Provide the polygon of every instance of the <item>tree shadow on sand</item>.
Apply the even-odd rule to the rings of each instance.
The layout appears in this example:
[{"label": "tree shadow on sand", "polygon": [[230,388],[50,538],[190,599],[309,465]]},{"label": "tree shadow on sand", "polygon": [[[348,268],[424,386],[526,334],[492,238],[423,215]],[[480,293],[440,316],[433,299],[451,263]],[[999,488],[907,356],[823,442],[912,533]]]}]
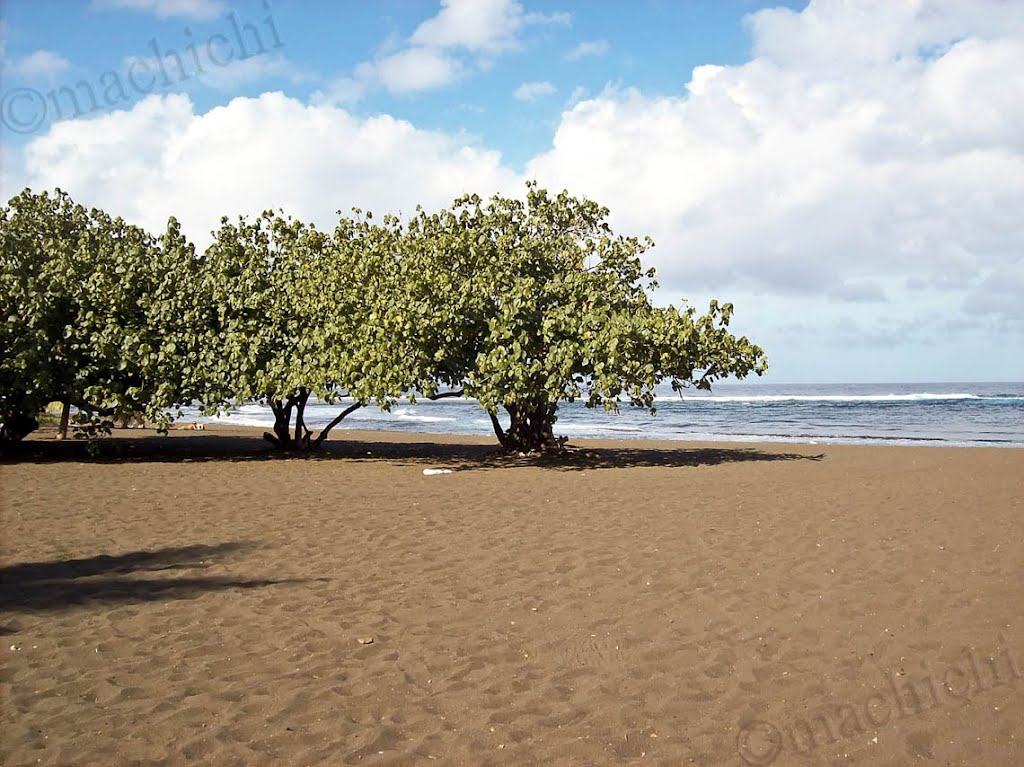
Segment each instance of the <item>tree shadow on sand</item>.
[{"label": "tree shadow on sand", "polygon": [[439,465],[458,470],[485,468],[512,469],[522,467],[538,467],[551,470],[566,471],[644,467],[698,467],[740,462],[821,461],[825,455],[776,451],[739,447],[681,447],[677,448],[629,447],[582,447],[570,446],[562,451],[536,455],[520,456],[508,453],[495,446],[411,442],[395,443],[364,441],[339,442],[335,450],[336,457],[345,457],[353,461],[383,460],[410,464]]},{"label": "tree shadow on sand", "polygon": [[[234,542],[215,545],[199,545],[133,552],[117,555],[99,555],[87,558],[23,563],[0,567],[0,611],[53,611],[95,603],[124,603],[171,599],[192,599],[206,592],[230,589],[248,589],[303,581],[295,580],[245,580],[220,576],[152,577],[153,573],[184,570],[203,570],[214,564],[210,560],[248,548],[250,544]],[[8,632],[8,627],[0,627],[0,633]]]},{"label": "tree shadow on sand", "polygon": [[408,441],[408,434],[381,432],[380,440],[362,438],[346,439],[340,436],[324,444],[320,450],[304,453],[279,453],[258,436],[212,435],[117,437],[99,441],[91,453],[82,442],[35,439],[17,445],[0,460],[4,463],[92,462],[97,463],[175,463],[225,461],[321,461],[325,460],[388,461],[413,465],[439,466],[462,470],[477,469],[509,469],[532,466],[565,471],[638,467],[692,467],[742,462],[821,461],[825,455],[747,447],[688,447],[682,441],[678,448],[572,446],[558,453],[521,457],[507,453],[493,443]]}]

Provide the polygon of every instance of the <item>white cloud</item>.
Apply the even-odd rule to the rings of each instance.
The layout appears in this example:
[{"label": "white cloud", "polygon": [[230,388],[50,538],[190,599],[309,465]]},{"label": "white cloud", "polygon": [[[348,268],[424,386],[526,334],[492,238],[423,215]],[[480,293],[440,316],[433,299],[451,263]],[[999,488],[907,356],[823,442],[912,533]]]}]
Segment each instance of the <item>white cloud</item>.
[{"label": "white cloud", "polygon": [[148,96],[130,109],[93,118],[58,123],[25,148],[25,179],[6,179],[5,198],[26,185],[38,190],[60,186],[85,205],[97,205],[159,233],[172,213],[179,218],[188,234],[203,244],[221,216],[281,207],[294,215],[332,228],[337,211],[355,206],[380,212],[402,210],[410,214],[417,203],[441,207],[463,192],[503,190],[510,193],[518,190],[518,179],[502,166],[499,153],[483,149],[467,138],[417,129],[410,123],[387,116],[360,118],[331,105],[310,106],[276,92],[253,99],[239,98],[203,114],[196,114],[187,95]]},{"label": "white cloud", "polygon": [[442,50],[422,47],[407,47],[387,55],[380,56],[374,60],[360,63],[351,75],[334,79],[325,88],[317,90],[312,97],[313,103],[322,104],[350,105],[357,102],[370,90],[382,87],[395,94],[404,94],[436,89],[452,85],[467,74],[468,68],[461,59]]},{"label": "white cloud", "polygon": [[[674,293],[680,289],[769,292],[791,296],[827,295],[840,302],[896,301],[894,289],[913,277],[926,286],[952,282],[960,286],[951,312],[961,309],[971,290],[994,296],[993,287],[1019,280],[1024,242],[1020,221],[1024,199],[1024,5],[916,0],[909,2],[816,0],[802,13],[776,9],[755,14],[750,20],[757,55],[743,66],[698,66],[684,94],[669,96],[612,88],[565,111],[549,151],[529,162],[528,173],[547,185],[586,194],[611,207],[619,230],[651,234],[659,245],[650,255],[662,283]],[[928,288],[900,293],[900,300],[932,301]],[[1004,300],[990,305],[1004,316],[1014,307]],[[974,285],[986,273],[991,280]]]},{"label": "white cloud", "polygon": [[582,86],[576,86],[570,94],[566,104],[568,108],[574,107],[574,106],[588,97],[588,89]]},{"label": "white cloud", "polygon": [[310,98],[312,105],[351,105],[357,103],[365,94],[370,86],[369,82],[352,77],[340,77],[329,82],[326,86],[313,92]]},{"label": "white cloud", "polygon": [[604,55],[609,49],[609,43],[605,40],[597,40],[593,41],[582,41],[565,55],[566,61],[576,61],[588,57]]},{"label": "white cloud", "polygon": [[201,20],[208,20],[216,17],[225,11],[224,3],[219,0],[97,0],[97,4],[103,7],[119,8],[150,12],[161,18],[176,17],[183,17]]},{"label": "white cloud", "polygon": [[195,81],[216,89],[230,92],[246,85],[274,80],[285,80],[294,84],[310,81],[314,78],[298,68],[282,55],[265,52],[231,60],[223,64],[219,63],[222,59],[215,59],[208,56],[197,60],[172,53],[165,54],[163,59],[152,56],[128,56],[122,62],[123,81],[132,84],[134,78],[142,85],[151,84],[150,92],[156,88],[185,88],[186,84]]},{"label": "white cloud", "polygon": [[70,67],[70,62],[65,58],[53,52],[45,50],[37,50],[21,58],[3,62],[4,68],[26,78],[39,78],[50,79],[67,71]]},{"label": "white cloud", "polygon": [[462,48],[475,53],[496,54],[519,48],[521,44],[519,35],[526,26],[533,24],[566,24],[569,17],[563,13],[548,15],[533,13],[527,14],[520,3],[513,0],[441,0],[442,9],[437,15],[423,22],[412,35],[410,42],[416,45],[444,48]]},{"label": "white cloud", "polygon": [[379,83],[395,94],[425,90],[446,86],[457,80],[463,72],[463,66],[459,60],[437,49],[413,47],[405,49],[369,64],[360,65],[356,71],[356,80],[371,84]]},{"label": "white cloud", "polygon": [[543,97],[551,95],[557,92],[557,88],[551,83],[544,80],[539,82],[523,82],[514,92],[514,98],[523,101],[533,101]]},{"label": "white cloud", "polygon": [[372,88],[383,87],[393,93],[407,93],[450,86],[475,70],[489,70],[497,56],[522,48],[522,34],[526,28],[536,25],[569,23],[569,15],[564,13],[544,14],[526,12],[517,0],[442,0],[439,13],[421,23],[406,42],[389,41],[384,52],[373,60],[359,64],[352,75],[339,78],[314,96],[318,102],[348,104],[356,101]]},{"label": "white cloud", "polygon": [[782,8],[764,10],[747,17],[753,36],[755,57],[779,65],[819,73],[824,69],[830,74],[892,64],[895,59],[940,55],[951,43],[970,37],[991,39],[1019,26],[1024,18],[1024,5],[1002,0],[862,0],[854,3],[842,0],[814,0],[802,13]]},{"label": "white cloud", "polygon": [[276,79],[283,79],[293,83],[300,83],[310,80],[311,76],[301,71],[283,56],[266,53],[261,55],[255,55],[233,61],[226,65],[206,69],[198,79],[205,84],[221,90],[231,91],[242,85]]},{"label": "white cloud", "polygon": [[523,20],[526,25],[542,25],[567,26],[571,25],[573,17],[570,12],[558,11],[546,14],[541,12],[529,12],[524,14]]},{"label": "white cloud", "polygon": [[[685,291],[696,301],[712,294],[737,301],[739,328],[763,343],[791,371],[821,357],[821,377],[863,380],[877,364],[886,378],[922,376],[906,345],[936,342],[933,370],[953,377],[971,355],[993,360],[1024,333],[1024,230],[1019,226],[1024,196],[1024,4],[943,0],[867,1],[814,0],[804,12],[767,10],[750,17],[755,55],[742,66],[699,66],[674,96],[611,86],[598,94],[575,91],[546,152],[529,161],[525,175],[549,187],[587,195],[610,207],[617,232],[652,235],[659,245],[649,254],[669,301]],[[185,96],[150,97],[124,112],[57,124],[5,164],[4,195],[28,184],[38,189],[60,185],[79,198],[159,230],[173,212],[201,242],[220,214],[280,207],[327,226],[337,210],[355,205],[380,211],[447,204],[460,191],[519,193],[520,179],[497,154],[464,137],[428,131],[388,116],[362,119],[325,102],[375,87],[422,89],[465,77],[480,61],[468,48],[502,47],[457,25],[429,32],[450,47],[402,43],[334,85],[338,91],[309,106],[277,93],[236,101],[199,115]],[[972,376],[1010,369],[987,360]],[[829,343],[845,350],[825,361]],[[911,337],[889,354],[878,349]],[[814,332],[792,330],[801,322]]]}]

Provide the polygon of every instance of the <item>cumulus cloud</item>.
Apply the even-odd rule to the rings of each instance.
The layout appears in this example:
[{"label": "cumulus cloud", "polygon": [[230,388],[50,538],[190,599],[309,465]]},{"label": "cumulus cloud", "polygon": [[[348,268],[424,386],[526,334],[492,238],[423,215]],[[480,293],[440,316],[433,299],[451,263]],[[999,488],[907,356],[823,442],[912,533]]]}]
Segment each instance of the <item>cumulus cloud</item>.
[{"label": "cumulus cloud", "polygon": [[823,68],[831,76],[843,72],[858,72],[866,67],[887,66],[900,59],[928,58],[943,54],[951,44],[966,38],[991,39],[1019,27],[1024,17],[1024,7],[1017,3],[1000,0],[865,0],[856,3],[842,0],[814,0],[801,13],[785,8],[767,9],[748,16],[747,22],[753,32],[755,57],[789,68],[800,68],[820,73]]},{"label": "cumulus cloud", "polygon": [[266,53],[236,60],[224,66],[210,68],[197,78],[206,85],[222,90],[230,91],[241,86],[257,82],[280,79],[293,83],[301,83],[310,80],[312,76],[302,71],[283,56]]},{"label": "cumulus cloud", "polygon": [[339,78],[326,88],[316,94],[316,101],[327,103],[353,103],[372,88],[383,87],[393,93],[406,93],[434,89],[452,85],[474,70],[487,70],[497,56],[523,48],[522,34],[531,26],[569,23],[569,15],[564,13],[543,14],[526,12],[517,0],[442,0],[440,12],[419,25],[408,40],[401,43],[397,51],[388,51],[369,61],[359,64],[352,75]]},{"label": "cumulus cloud", "polygon": [[[185,94],[146,97],[130,109],[93,118],[58,123],[26,147],[26,184],[38,190],[60,186],[84,204],[99,206],[159,233],[171,213],[179,218],[188,234],[203,244],[221,216],[281,207],[292,214],[330,228],[338,211],[356,206],[381,212],[403,210],[410,214],[417,203],[441,207],[463,192],[487,190],[517,191],[518,182],[502,165],[499,153],[481,148],[465,137],[424,130],[389,116],[359,118],[340,108],[325,105],[310,106],[278,93],[268,93],[256,98],[240,98],[200,115]],[[6,198],[18,190],[4,189]]]},{"label": "cumulus cloud", "polygon": [[543,97],[551,95],[557,92],[557,88],[552,83],[545,81],[539,81],[537,82],[525,82],[516,88],[513,95],[517,100],[526,101],[533,101]]},{"label": "cumulus cloud", "polygon": [[[802,12],[772,9],[749,17],[754,54],[740,66],[697,66],[671,95],[612,86],[593,96],[577,90],[561,117],[549,149],[527,162],[525,176],[608,204],[617,232],[655,237],[648,261],[657,266],[665,300],[716,295],[737,301],[743,328],[768,346],[820,349],[822,335],[884,345],[895,343],[884,327],[938,339],[959,358],[1004,333],[1024,333],[1024,231],[1019,224],[1024,202],[1024,5],[1018,3],[864,0],[858,3],[815,0]],[[466,137],[425,130],[387,115],[363,119],[322,100],[309,104],[275,93],[197,113],[186,96],[149,97],[128,111],[59,123],[18,153],[18,185],[61,186],[88,204],[97,204],[158,230],[173,212],[201,242],[220,214],[282,206],[299,216],[329,226],[336,210],[355,205],[380,211],[445,204],[462,191],[521,193],[521,178],[493,151]],[[335,85],[357,94],[367,87],[423,89],[466,76],[484,52],[508,50],[508,38],[486,36],[461,17],[451,16],[409,41]],[[782,327],[798,316],[818,331],[801,339]],[[14,184],[6,157],[5,193]]]},{"label": "cumulus cloud", "polygon": [[46,50],[37,50],[21,58],[3,62],[3,68],[21,77],[50,79],[67,71],[70,67],[70,62],[59,54]]},{"label": "cumulus cloud", "polygon": [[369,85],[380,84],[393,93],[405,93],[431,89],[453,84],[463,73],[465,68],[459,60],[441,50],[417,47],[402,50],[371,63],[364,63],[357,68],[355,80]]},{"label": "cumulus cloud", "polygon": [[410,42],[414,45],[442,48],[463,48],[469,51],[487,54],[496,54],[517,49],[521,46],[520,34],[527,25],[547,23],[565,23],[569,20],[567,14],[548,15],[525,12],[522,5],[514,0],[442,0],[440,13],[424,22],[412,34]]},{"label": "cumulus cloud", "polygon": [[[736,289],[792,296],[828,295],[840,302],[884,301],[893,287],[919,283],[923,293],[951,283],[960,285],[960,307],[980,275],[991,274],[990,286],[1007,283],[1021,268],[1024,240],[1018,217],[1024,205],[1024,11],[1021,4],[916,0],[912,2],[815,0],[803,13],[775,9],[750,16],[755,56],[742,66],[698,66],[679,95],[655,95],[614,87],[565,111],[550,150],[530,161],[527,172],[549,186],[572,188],[609,205],[620,229],[651,234],[660,245],[650,254],[664,286],[704,290]],[[993,301],[993,312],[1012,309]]]},{"label": "cumulus cloud", "polygon": [[609,43],[605,40],[597,40],[593,41],[582,41],[565,55],[566,61],[577,61],[584,58],[604,55],[609,50]]}]

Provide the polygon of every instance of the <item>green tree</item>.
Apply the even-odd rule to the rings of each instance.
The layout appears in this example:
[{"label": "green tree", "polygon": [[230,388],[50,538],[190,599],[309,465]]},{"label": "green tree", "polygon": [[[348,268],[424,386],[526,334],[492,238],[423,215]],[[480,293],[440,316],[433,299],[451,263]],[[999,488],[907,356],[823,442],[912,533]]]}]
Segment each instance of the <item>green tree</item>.
[{"label": "green tree", "polygon": [[[582,399],[587,406],[615,410],[623,403],[654,409],[654,386],[668,378],[676,389],[691,385],[707,388],[720,377],[764,372],[763,350],[727,330],[733,306],[712,302],[709,312],[652,306],[653,270],[643,271],[639,257],[653,243],[611,233],[605,207],[561,193],[554,197],[530,183],[525,200],[465,196],[437,214],[419,210],[405,227],[392,215],[375,224],[370,214],[342,217],[331,235],[283,215],[266,212],[252,221],[223,219],[211,246],[198,255],[173,218],[159,238],[98,210],[86,211],[61,191],[36,195],[27,190],[0,210],[0,288],[5,301],[0,317],[0,440],[19,439],[36,427],[35,416],[49,400],[76,404],[84,429],[103,429],[118,412],[140,413],[164,426],[179,406],[194,401],[210,414],[244,402],[266,402],[275,414],[275,427],[265,436],[281,449],[315,447],[346,416],[371,402],[386,409],[402,397],[474,396],[488,413],[500,443],[513,450],[539,450],[560,445],[554,433],[559,403]],[[317,436],[305,424],[305,407],[313,396],[324,402],[353,399]]]},{"label": "green tree", "polygon": [[[301,428],[301,413],[311,392],[327,395],[322,366],[322,352],[311,324],[306,290],[313,261],[320,252],[326,238],[318,231],[292,219],[266,212],[251,222],[240,217],[234,224],[224,217],[213,242],[200,257],[199,286],[192,296],[191,306],[199,319],[196,335],[200,346],[194,351],[198,362],[192,369],[189,388],[208,413],[218,412],[236,403],[257,402],[269,404],[275,416],[274,432],[267,438],[284,449],[309,440]],[[299,426],[293,436],[290,425],[292,412],[299,409]]]},{"label": "green tree", "polygon": [[86,210],[61,191],[36,194],[27,189],[0,212],[0,284],[6,303],[0,328],[0,407],[3,423],[0,434],[7,441],[19,439],[37,426],[35,416],[49,400],[76,405],[78,428],[87,434],[109,429],[111,416],[134,413],[165,426],[170,418],[169,409],[187,399],[182,387],[190,336],[180,309],[194,265],[194,254],[172,218],[166,234],[157,240],[141,229],[96,209]]},{"label": "green tree", "polygon": [[313,323],[320,333],[327,376],[332,385],[352,398],[354,402],[324,428],[313,443],[318,445],[342,419],[358,408],[372,403],[387,411],[397,400],[414,394],[416,379],[427,375],[416,367],[417,357],[410,353],[409,335],[419,319],[430,312],[432,304],[423,302],[415,292],[424,286],[410,279],[409,270],[412,264],[406,253],[406,240],[399,218],[385,215],[380,223],[373,222],[371,213],[355,209],[352,218],[341,218],[312,277],[315,316]]},{"label": "green tree", "polygon": [[188,399],[186,372],[194,359],[193,333],[185,299],[196,280],[194,249],[182,236],[177,222],[171,218],[166,231],[159,239],[101,211],[93,209],[87,236],[80,241],[85,262],[83,279],[72,292],[78,311],[74,336],[78,338],[80,356],[73,402],[79,409],[79,426],[104,429],[110,416],[137,416],[165,428],[172,418],[172,411]]},{"label": "green tree", "polygon": [[[737,338],[727,330],[733,306],[713,302],[707,314],[698,317],[693,308],[653,307],[648,293],[656,286],[653,270],[644,271],[639,257],[653,242],[614,235],[607,222],[608,210],[594,202],[575,198],[564,192],[553,197],[531,182],[524,201],[496,196],[486,203],[475,195],[459,198],[451,208],[433,215],[420,211],[406,235],[409,259],[406,313],[422,305],[420,323],[405,326],[408,348],[403,352],[417,388],[429,395],[460,384],[465,395],[476,398],[488,414],[500,443],[508,449],[532,451],[557,447],[563,442],[553,434],[559,403],[583,400],[586,406],[617,410],[622,402],[654,409],[654,387],[667,378],[676,389],[691,385],[708,389],[717,378],[765,372],[764,352],[744,337]],[[507,427],[498,419],[501,409],[507,414]]]},{"label": "green tree", "polygon": [[[208,307],[201,352],[203,364],[196,368],[191,390],[208,413],[224,411],[237,402],[267,403],[275,417],[274,429],[264,437],[281,449],[307,449],[319,446],[344,418],[372,401],[386,407],[408,389],[405,370],[383,351],[391,342],[391,301],[399,287],[399,241],[401,233],[397,219],[388,216],[382,226],[373,224],[370,215],[357,211],[354,218],[342,217],[331,236],[282,214],[267,212],[251,222],[223,220],[214,242],[202,256],[202,288],[196,292],[197,310]],[[305,422],[305,409],[311,397],[332,404],[348,396],[353,401],[315,435]]]},{"label": "green tree", "polygon": [[81,266],[76,257],[77,242],[88,225],[88,212],[59,190],[52,196],[45,192],[37,195],[26,189],[0,210],[0,296],[3,303],[0,331],[0,439],[6,442],[19,440],[38,427],[37,415],[50,400],[66,401],[74,388],[75,373],[81,362],[73,337],[77,308],[68,288],[81,276]]}]

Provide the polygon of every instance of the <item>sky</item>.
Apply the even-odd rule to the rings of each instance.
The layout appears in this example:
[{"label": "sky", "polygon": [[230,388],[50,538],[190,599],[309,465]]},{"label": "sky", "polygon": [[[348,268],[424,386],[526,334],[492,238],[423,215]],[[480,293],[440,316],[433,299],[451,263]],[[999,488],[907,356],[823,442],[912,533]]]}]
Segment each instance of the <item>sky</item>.
[{"label": "sky", "polygon": [[278,208],[330,230],[340,209],[410,214],[417,204],[437,209],[465,192],[522,196],[527,180],[602,202],[617,233],[655,239],[645,261],[658,270],[657,303],[732,301],[737,309],[732,327],[766,348],[772,383],[1024,381],[1024,3],[1017,0],[719,0],[381,0],[377,2],[270,0],[0,0],[0,196],[60,187],[77,199],[160,233],[172,214],[200,247],[221,217]]}]

